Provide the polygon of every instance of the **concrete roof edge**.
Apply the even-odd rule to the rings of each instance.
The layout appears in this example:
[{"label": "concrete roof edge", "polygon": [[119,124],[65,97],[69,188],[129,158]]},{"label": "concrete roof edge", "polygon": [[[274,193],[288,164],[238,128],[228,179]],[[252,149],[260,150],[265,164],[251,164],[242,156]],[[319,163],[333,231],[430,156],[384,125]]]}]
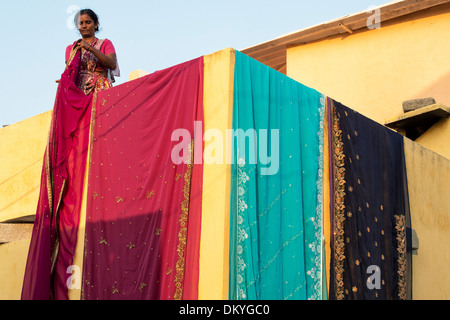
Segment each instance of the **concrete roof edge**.
[{"label": "concrete roof edge", "polygon": [[[329,37],[330,33],[324,33],[324,31],[329,30],[336,29],[335,35],[339,33],[338,22],[342,23],[358,21],[366,21],[370,17],[367,15],[376,9],[380,9],[382,13],[381,18],[381,22],[383,22],[416,12],[420,11],[440,5],[450,3],[450,0],[397,0],[378,6],[370,7],[369,9],[334,19],[315,25],[288,33],[262,43],[240,50],[242,53],[250,53],[254,51],[258,51],[276,47],[281,45],[285,46],[296,42],[296,38],[301,39],[309,34],[318,33],[319,29],[325,36],[318,35],[315,40],[320,40],[318,39]],[[399,14],[394,14],[395,12],[399,12]]]}]

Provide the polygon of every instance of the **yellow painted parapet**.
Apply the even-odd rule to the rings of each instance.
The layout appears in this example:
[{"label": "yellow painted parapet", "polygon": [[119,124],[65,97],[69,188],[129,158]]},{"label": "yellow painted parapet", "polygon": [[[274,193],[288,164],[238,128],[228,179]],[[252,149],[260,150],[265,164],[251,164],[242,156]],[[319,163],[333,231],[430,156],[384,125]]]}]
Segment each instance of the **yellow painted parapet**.
[{"label": "yellow painted parapet", "polygon": [[413,300],[450,300],[450,278],[447,274],[450,263],[450,251],[447,246],[450,241],[450,197],[446,194],[450,187],[450,160],[410,140],[405,138],[405,153],[408,182],[412,227],[417,233],[419,240],[419,248],[416,255],[413,255]]},{"label": "yellow painted parapet", "polygon": [[30,243],[30,239],[23,240],[7,244],[0,245],[0,300],[20,300],[23,282],[28,251]]},{"label": "yellow painted parapet", "polygon": [[[228,151],[229,145],[223,142],[222,163],[204,163],[202,213],[202,227],[201,231],[199,293],[199,300],[228,300],[228,262],[230,199],[231,166],[227,158],[230,153]],[[204,130],[219,130],[222,137],[227,137],[227,129],[232,129],[234,74],[234,65],[235,57],[233,49],[229,48],[212,54],[204,56]],[[205,151],[214,143],[218,141],[205,141]]]},{"label": "yellow painted parapet", "polygon": [[149,74],[148,72],[141,70],[134,70],[136,71],[132,71],[129,75],[129,81],[131,81],[139,78]]},{"label": "yellow painted parapet", "polygon": [[50,111],[1,129],[0,130],[0,222],[36,214],[37,205],[40,187],[40,181],[44,152],[48,140],[48,136],[52,113]]}]

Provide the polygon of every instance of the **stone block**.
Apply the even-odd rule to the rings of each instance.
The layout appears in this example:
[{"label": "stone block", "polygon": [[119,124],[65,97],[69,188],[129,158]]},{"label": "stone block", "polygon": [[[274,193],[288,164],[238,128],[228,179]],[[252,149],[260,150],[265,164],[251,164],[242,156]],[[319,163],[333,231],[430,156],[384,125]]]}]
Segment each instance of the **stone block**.
[{"label": "stone block", "polygon": [[431,105],[436,104],[436,102],[434,98],[430,97],[429,98],[425,98],[409,100],[403,102],[403,109],[405,113],[419,109],[423,107]]}]

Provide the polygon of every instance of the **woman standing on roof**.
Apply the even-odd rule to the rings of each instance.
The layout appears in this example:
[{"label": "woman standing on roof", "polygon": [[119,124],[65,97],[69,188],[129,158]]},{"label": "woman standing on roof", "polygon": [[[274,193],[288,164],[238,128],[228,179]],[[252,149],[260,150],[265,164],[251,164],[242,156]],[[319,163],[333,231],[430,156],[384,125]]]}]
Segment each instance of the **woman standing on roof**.
[{"label": "woman standing on roof", "polygon": [[27,261],[22,289],[22,300],[69,300],[69,287],[67,283],[67,270],[73,263],[75,255],[81,216],[83,193],[85,189],[84,181],[88,158],[90,132],[96,108],[97,93],[112,87],[114,75],[119,76],[119,70],[115,50],[110,40],[99,40],[95,35],[99,28],[98,16],[91,9],[83,9],[76,15],[75,22],[82,38],[66,49],[66,66],[58,85],[41,177],[40,191],[35,220]]}]

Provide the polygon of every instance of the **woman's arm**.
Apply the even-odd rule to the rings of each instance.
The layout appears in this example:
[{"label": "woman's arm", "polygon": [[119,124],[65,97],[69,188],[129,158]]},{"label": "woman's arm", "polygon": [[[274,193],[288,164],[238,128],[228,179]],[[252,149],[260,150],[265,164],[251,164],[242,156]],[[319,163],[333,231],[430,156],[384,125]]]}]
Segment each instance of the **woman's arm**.
[{"label": "woman's arm", "polygon": [[85,41],[81,40],[78,45],[87,50],[93,53],[104,67],[109,68],[107,69],[115,70],[117,66],[117,62],[116,55],[115,53],[111,53],[106,55],[101,52],[94,47],[90,45]]}]

